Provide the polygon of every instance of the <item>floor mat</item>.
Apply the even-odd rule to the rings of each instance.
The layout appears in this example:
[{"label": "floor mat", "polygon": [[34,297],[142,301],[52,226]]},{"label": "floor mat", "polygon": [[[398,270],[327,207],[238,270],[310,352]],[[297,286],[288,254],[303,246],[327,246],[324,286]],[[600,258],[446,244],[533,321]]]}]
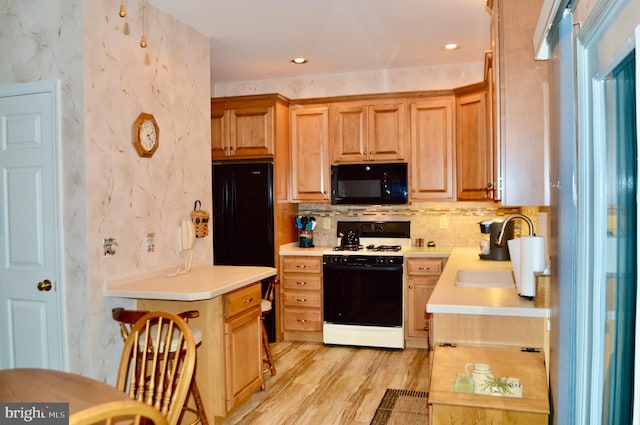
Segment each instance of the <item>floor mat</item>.
[{"label": "floor mat", "polygon": [[370,425],[423,425],[428,423],[427,400],[427,392],[405,390],[387,389],[378,407]]}]

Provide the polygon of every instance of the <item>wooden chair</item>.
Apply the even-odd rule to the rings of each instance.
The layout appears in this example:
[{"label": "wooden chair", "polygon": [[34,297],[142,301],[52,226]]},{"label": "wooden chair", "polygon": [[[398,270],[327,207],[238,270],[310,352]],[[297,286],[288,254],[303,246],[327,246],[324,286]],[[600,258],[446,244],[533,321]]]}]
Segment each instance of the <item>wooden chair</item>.
[{"label": "wooden chair", "polygon": [[[122,337],[125,341],[130,332],[131,328],[142,316],[149,312],[144,310],[126,310],[122,308],[113,308],[111,317],[119,323]],[[193,398],[196,407],[195,411],[185,405],[184,409],[193,412],[198,419],[192,423],[200,422],[203,425],[209,425],[205,412],[204,406],[197,384],[196,376],[194,372],[190,393]],[[190,310],[177,314],[188,323],[189,319],[195,318],[199,316],[198,310]],[[197,328],[190,327],[193,335],[196,348],[202,343],[202,331]]]},{"label": "wooden chair", "polygon": [[196,346],[191,330],[186,322],[180,316],[167,312],[151,312],[143,315],[131,328],[124,344],[116,383],[116,387],[136,400],[144,402],[155,407],[165,416],[169,425],[177,425],[190,390],[196,361]]},{"label": "wooden chair", "polygon": [[267,286],[264,297],[261,302],[261,317],[262,337],[262,341],[266,359],[262,360],[268,365],[271,375],[275,375],[276,371],[275,366],[271,352],[267,333],[264,320],[266,316],[273,311],[273,301],[275,297],[275,287],[279,282],[277,279],[272,279]]},{"label": "wooden chair", "polygon": [[154,424],[155,425],[168,425],[167,420],[158,409],[145,403],[133,400],[126,400],[124,401],[118,401],[101,404],[72,414],[69,418],[69,425],[93,425],[97,424],[114,425],[121,422],[125,424],[142,425]]}]

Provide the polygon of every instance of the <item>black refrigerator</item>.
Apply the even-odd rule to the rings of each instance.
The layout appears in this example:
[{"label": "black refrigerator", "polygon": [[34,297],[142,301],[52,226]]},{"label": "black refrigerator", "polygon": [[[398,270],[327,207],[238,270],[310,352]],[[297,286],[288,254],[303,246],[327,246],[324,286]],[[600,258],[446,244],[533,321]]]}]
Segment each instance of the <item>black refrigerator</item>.
[{"label": "black refrigerator", "polygon": [[[212,162],[212,224],[214,265],[225,265],[264,266],[274,267],[274,214],[273,191],[273,161],[246,161],[240,162],[228,161]],[[270,342],[275,340],[275,302],[274,313],[264,318]],[[268,283],[268,282],[263,282],[263,291]]]}]

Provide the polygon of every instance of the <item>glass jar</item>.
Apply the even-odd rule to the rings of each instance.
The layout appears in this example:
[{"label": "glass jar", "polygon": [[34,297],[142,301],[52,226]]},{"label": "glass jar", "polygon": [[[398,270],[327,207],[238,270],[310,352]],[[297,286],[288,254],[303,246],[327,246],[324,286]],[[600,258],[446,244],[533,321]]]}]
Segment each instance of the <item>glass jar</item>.
[{"label": "glass jar", "polygon": [[312,247],[314,246],[313,241],[313,231],[309,230],[300,230],[299,233],[299,247]]}]

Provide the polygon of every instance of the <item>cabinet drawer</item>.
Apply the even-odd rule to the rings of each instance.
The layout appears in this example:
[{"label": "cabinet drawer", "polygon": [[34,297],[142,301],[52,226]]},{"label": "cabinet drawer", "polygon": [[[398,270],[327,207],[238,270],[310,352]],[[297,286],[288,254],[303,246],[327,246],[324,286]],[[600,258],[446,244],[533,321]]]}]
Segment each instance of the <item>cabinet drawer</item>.
[{"label": "cabinet drawer", "polygon": [[283,272],[312,273],[320,273],[322,266],[322,257],[306,257],[290,256],[288,257],[284,257],[283,262]]},{"label": "cabinet drawer", "polygon": [[320,275],[302,274],[285,274],[282,282],[284,290],[288,290],[295,289],[320,290],[321,288],[322,279]]},{"label": "cabinet drawer", "polygon": [[410,275],[439,275],[442,270],[442,260],[438,258],[425,258],[423,259],[411,259],[407,260],[407,273]]},{"label": "cabinet drawer", "polygon": [[239,289],[223,296],[224,300],[225,316],[227,318],[233,316],[249,309],[255,306],[260,306],[261,302],[261,283],[257,283],[250,286]]},{"label": "cabinet drawer", "polygon": [[283,300],[285,306],[302,307],[310,307],[321,308],[321,296],[319,292],[289,291],[284,292],[284,302]]},{"label": "cabinet drawer", "polygon": [[321,331],[322,325],[321,311],[313,309],[285,309],[284,314],[284,329],[291,331]]}]

